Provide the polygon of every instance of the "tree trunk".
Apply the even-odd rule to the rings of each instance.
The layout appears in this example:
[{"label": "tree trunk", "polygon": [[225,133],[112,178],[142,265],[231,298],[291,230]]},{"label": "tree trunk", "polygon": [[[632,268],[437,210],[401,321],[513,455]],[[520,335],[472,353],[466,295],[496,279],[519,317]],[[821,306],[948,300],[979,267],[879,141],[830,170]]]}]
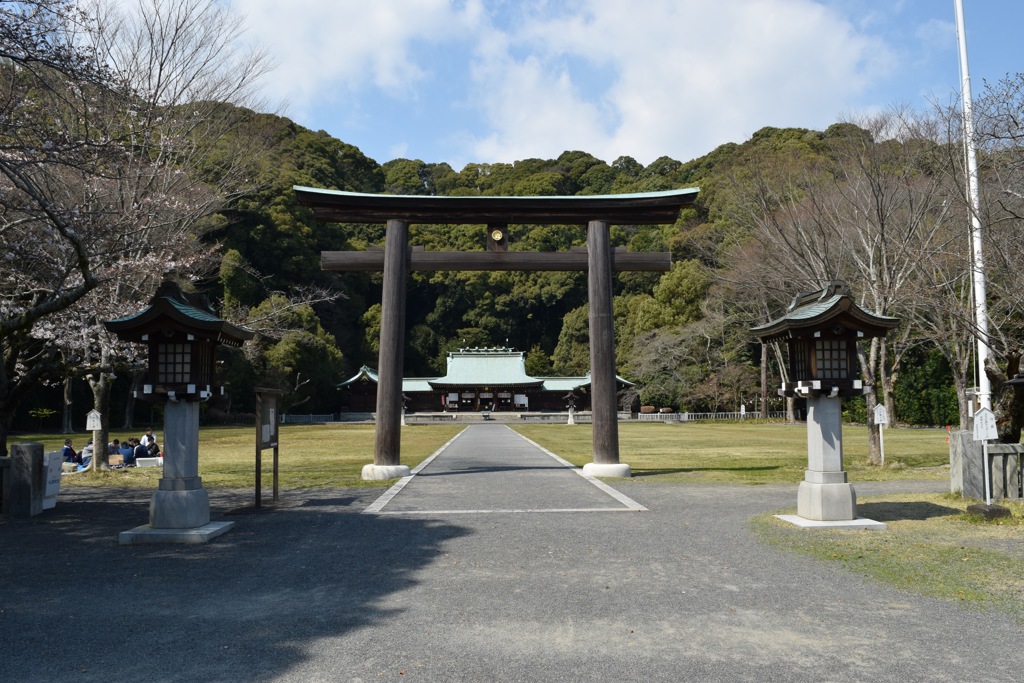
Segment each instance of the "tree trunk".
[{"label": "tree trunk", "polygon": [[132,371],[131,376],[131,382],[125,406],[124,421],[121,428],[123,430],[131,430],[134,425],[134,418],[136,403],[136,394],[141,384],[143,376],[145,371],[140,368]]},{"label": "tree trunk", "polygon": [[882,464],[879,429],[873,420],[874,411],[878,404],[878,398],[877,394],[878,384],[877,380],[880,355],[881,340],[877,337],[870,340],[868,354],[863,354],[863,344],[858,344],[858,354],[861,366],[862,379],[865,389],[866,411],[866,420],[869,436],[869,447],[868,462],[873,465],[878,465]]},{"label": "tree trunk", "polygon": [[94,409],[101,414],[101,428],[98,442],[94,441],[93,447],[94,469],[101,470],[109,470],[109,456],[107,450],[107,445],[109,441],[109,402],[112,379],[108,373],[100,371],[95,375],[91,374],[87,377],[92,390]]},{"label": "tree trunk", "polygon": [[989,368],[989,377],[992,383],[993,399],[993,411],[996,418],[1000,443],[1019,443],[1021,438],[1022,424],[1024,420],[1024,387],[1005,384],[1006,380],[1011,378],[1020,372],[1021,355],[1016,354],[1008,356],[1005,373],[996,368]]},{"label": "tree trunk", "polygon": [[114,380],[112,369],[113,359],[111,349],[105,345],[100,349],[100,360],[99,369],[87,375],[93,396],[93,407],[101,416],[101,428],[98,433],[94,432],[98,439],[94,439],[94,470],[109,470],[109,455],[107,451],[110,427],[109,402],[112,384]]},{"label": "tree trunk", "polygon": [[879,465],[882,463],[881,456],[881,447],[879,435],[879,427],[874,422],[873,416],[874,411],[878,404],[877,395],[872,387],[865,395],[866,402],[867,418],[866,420],[869,434],[869,449],[868,460],[871,465]]},{"label": "tree trunk", "polygon": [[973,399],[968,394],[968,385],[957,372],[952,375],[957,396],[959,419],[959,425],[958,429],[962,431],[967,430],[971,430],[972,426],[970,405]]},{"label": "tree trunk", "polygon": [[73,433],[73,418],[72,411],[73,407],[72,394],[72,377],[66,377],[63,384],[63,403],[62,426],[62,434],[69,434]]},{"label": "tree trunk", "polygon": [[760,417],[766,420],[769,416],[769,410],[767,400],[768,393],[767,382],[768,354],[767,345],[762,342],[761,349],[761,410]]},{"label": "tree trunk", "polygon": [[882,338],[880,345],[879,374],[879,385],[881,388],[881,403],[885,406],[889,421],[888,426],[895,426],[896,422],[896,416],[893,393],[893,385],[895,381],[895,374],[890,374],[889,357],[889,347],[887,339]]}]

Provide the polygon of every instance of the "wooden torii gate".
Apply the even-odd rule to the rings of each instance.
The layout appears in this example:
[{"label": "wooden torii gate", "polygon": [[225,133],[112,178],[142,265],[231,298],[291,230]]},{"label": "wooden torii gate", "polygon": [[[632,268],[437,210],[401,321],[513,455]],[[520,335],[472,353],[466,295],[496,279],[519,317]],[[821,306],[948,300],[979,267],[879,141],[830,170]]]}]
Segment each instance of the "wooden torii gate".
[{"label": "wooden torii gate", "polygon": [[[323,271],[383,271],[377,406],[374,463],[363,468],[362,479],[386,479],[409,475],[409,468],[400,463],[401,394],[405,327],[407,271],[412,270],[515,270],[588,271],[589,318],[593,436],[593,462],[584,466],[584,474],[611,477],[630,477],[629,465],[619,462],[612,290],[612,271],[668,271],[672,265],[668,252],[634,253],[610,248],[610,226],[614,224],[642,225],[675,223],[681,209],[694,203],[699,190],[695,188],[653,193],[570,197],[416,196],[365,194],[295,186],[298,204],[312,208],[317,219],[325,222],[386,223],[385,249],[362,252],[321,252]],[[508,252],[507,226],[511,224],[587,225],[587,249],[564,252]],[[487,252],[428,252],[408,245],[409,224],[486,224]]]}]

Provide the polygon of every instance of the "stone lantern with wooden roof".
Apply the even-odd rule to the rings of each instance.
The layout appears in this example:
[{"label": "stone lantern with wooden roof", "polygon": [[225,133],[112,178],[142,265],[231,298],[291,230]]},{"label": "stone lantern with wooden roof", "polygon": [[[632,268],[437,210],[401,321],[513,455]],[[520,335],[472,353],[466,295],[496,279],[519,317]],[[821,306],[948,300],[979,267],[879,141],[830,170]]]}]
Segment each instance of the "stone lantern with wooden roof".
[{"label": "stone lantern with wooden roof", "polygon": [[789,354],[789,380],[782,385],[780,395],[805,397],[823,394],[842,397],[856,396],[863,393],[863,385],[858,376],[856,342],[861,339],[882,337],[899,323],[898,319],[876,315],[861,308],[849,295],[846,282],[835,280],[822,290],[796,295],[784,316],[752,330],[762,342],[786,340]]},{"label": "stone lantern with wooden roof", "polygon": [[165,282],[160,286],[147,308],[132,316],[104,322],[105,327],[124,341],[143,343],[148,346],[148,367],[141,397],[154,401],[165,400],[164,416],[163,475],[150,503],[150,524],[120,533],[120,544],[135,544],[165,542],[189,543],[204,542],[227,531],[234,522],[210,522],[209,498],[198,474],[199,403],[215,393],[215,350],[218,343],[236,347],[254,336],[253,332],[220,319],[200,297],[183,293],[177,283]]},{"label": "stone lantern with wooden roof", "polygon": [[789,381],[783,383],[779,395],[807,398],[808,466],[799,490],[797,516],[782,516],[799,525],[823,526],[885,527],[876,522],[856,517],[856,494],[843,469],[841,398],[863,394],[864,386],[858,376],[856,346],[857,340],[883,336],[899,324],[899,319],[877,315],[860,307],[850,296],[845,282],[834,281],[820,291],[796,295],[783,317],[752,329],[762,343],[786,340],[789,354]]},{"label": "stone lantern with wooden roof", "polygon": [[131,316],[104,322],[106,329],[125,341],[147,344],[148,360],[146,376],[140,398],[156,401],[171,399],[192,401],[209,399],[215,391],[215,347],[220,344],[237,347],[255,335],[252,331],[239,327],[221,319],[211,310],[202,297],[182,292],[178,284],[173,282],[164,282],[156,292],[147,308]]}]

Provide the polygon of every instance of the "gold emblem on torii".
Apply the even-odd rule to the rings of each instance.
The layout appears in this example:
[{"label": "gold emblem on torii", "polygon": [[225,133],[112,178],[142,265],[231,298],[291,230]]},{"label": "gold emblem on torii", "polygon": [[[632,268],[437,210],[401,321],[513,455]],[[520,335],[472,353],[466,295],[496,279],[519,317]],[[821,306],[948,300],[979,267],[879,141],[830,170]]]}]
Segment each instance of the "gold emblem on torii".
[{"label": "gold emblem on torii", "polygon": [[507,226],[503,225],[495,225],[493,224],[488,226],[488,231],[486,249],[492,252],[502,252],[508,250]]}]

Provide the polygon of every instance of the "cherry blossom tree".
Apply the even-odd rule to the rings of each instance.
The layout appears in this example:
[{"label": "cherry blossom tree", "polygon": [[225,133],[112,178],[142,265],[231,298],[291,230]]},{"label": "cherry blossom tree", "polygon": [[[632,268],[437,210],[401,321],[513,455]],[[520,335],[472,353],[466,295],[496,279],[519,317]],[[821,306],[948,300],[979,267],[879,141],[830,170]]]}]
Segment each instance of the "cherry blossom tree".
[{"label": "cherry blossom tree", "polygon": [[97,409],[105,413],[116,349],[102,328],[102,321],[139,310],[165,276],[189,281],[215,273],[217,250],[200,239],[213,224],[215,212],[248,186],[262,147],[255,132],[245,129],[246,111],[267,61],[260,52],[240,45],[240,21],[214,0],[142,0],[135,5],[97,3],[83,6],[68,0],[0,3],[0,235],[0,351],[0,453],[4,453],[13,414],[26,390],[38,381],[59,380],[58,354],[90,380]]}]

